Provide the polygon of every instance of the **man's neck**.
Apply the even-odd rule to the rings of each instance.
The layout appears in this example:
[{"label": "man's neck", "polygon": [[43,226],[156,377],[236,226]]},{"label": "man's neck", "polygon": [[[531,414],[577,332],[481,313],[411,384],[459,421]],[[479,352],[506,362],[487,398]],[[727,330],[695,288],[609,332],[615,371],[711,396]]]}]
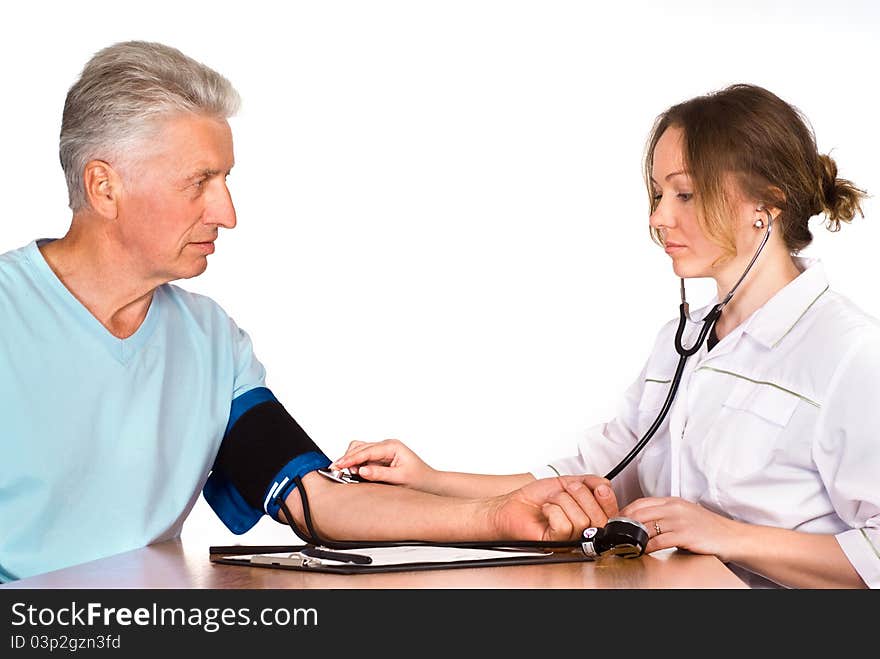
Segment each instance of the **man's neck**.
[{"label": "man's neck", "polygon": [[68,233],[63,238],[41,246],[40,251],[54,273],[77,300],[112,334],[118,338],[127,338],[136,332],[147,315],[155,288],[163,282],[153,282],[138,273],[136,265],[121,252],[112,247],[113,239],[94,230],[84,229],[75,219]]}]

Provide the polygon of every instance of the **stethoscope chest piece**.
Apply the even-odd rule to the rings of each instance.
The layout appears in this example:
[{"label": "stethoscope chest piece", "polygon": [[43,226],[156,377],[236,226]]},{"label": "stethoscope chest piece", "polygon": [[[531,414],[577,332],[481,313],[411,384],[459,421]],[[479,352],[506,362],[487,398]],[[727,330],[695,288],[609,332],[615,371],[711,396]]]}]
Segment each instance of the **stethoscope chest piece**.
[{"label": "stethoscope chest piece", "polygon": [[640,522],[627,518],[618,517],[609,519],[603,528],[591,527],[583,531],[584,540],[581,544],[582,551],[588,556],[592,558],[609,555],[615,555],[627,558],[635,558],[640,556],[644,553],[649,537],[648,531]]}]

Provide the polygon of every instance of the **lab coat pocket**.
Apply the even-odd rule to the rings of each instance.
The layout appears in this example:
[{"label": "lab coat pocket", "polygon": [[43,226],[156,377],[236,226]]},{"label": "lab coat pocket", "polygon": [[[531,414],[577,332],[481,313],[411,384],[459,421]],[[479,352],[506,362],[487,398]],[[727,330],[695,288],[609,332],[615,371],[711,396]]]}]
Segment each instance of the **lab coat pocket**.
[{"label": "lab coat pocket", "polygon": [[640,412],[647,412],[657,410],[661,408],[668,394],[671,384],[671,380],[650,379],[646,379],[644,383],[641,397],[638,404],[638,408]]},{"label": "lab coat pocket", "polygon": [[764,384],[741,380],[733,388],[723,403],[722,413],[712,431],[713,436],[705,448],[714,454],[715,461],[719,466],[719,476],[726,475],[728,480],[736,481],[756,476],[760,479],[760,474],[773,459],[781,437],[801,401],[799,396],[770,384]]}]

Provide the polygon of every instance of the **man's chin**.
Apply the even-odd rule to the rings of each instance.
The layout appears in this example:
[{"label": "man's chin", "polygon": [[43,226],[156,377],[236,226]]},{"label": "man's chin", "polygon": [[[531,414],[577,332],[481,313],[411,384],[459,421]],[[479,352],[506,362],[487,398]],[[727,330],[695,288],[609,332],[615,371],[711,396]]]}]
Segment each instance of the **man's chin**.
[{"label": "man's chin", "polygon": [[176,279],[189,279],[201,275],[207,268],[208,264],[207,257],[200,257],[184,268],[182,268],[176,272]]}]

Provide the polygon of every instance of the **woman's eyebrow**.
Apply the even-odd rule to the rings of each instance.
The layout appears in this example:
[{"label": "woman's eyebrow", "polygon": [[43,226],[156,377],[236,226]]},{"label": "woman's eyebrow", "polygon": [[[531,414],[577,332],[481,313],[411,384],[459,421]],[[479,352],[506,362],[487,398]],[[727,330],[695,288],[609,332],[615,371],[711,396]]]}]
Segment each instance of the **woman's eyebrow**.
[{"label": "woman's eyebrow", "polygon": [[[689,173],[685,170],[678,170],[680,171],[673,172],[667,175],[666,174],[665,180],[667,181],[675,176],[682,175],[686,175]],[[656,183],[656,180],[655,180],[652,175],[651,180],[651,182]]]}]

